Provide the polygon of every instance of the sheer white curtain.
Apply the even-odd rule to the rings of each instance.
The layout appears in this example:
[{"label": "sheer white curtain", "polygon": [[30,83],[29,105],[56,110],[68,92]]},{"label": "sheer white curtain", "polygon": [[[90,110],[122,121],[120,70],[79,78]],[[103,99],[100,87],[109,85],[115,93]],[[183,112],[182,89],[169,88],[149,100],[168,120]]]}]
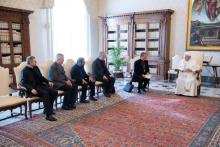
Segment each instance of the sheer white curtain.
[{"label": "sheer white curtain", "polygon": [[57,53],[61,53],[65,55],[65,59],[71,58],[75,60],[79,57],[83,57],[87,58],[89,55],[88,43],[89,45],[88,36],[88,25],[89,21],[88,19],[88,15],[85,4],[83,0],[55,0],[55,4],[53,10],[53,54],[54,58]]}]

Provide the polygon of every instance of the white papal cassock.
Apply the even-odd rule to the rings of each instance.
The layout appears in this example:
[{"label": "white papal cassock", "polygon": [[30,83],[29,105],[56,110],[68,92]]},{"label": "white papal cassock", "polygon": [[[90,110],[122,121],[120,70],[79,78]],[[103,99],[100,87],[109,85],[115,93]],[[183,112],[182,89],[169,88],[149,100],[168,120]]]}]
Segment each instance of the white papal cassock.
[{"label": "white papal cassock", "polygon": [[[181,60],[183,61],[180,61],[179,67],[178,69],[180,70],[178,76],[177,80],[176,81],[176,89],[175,94],[180,94],[188,96],[197,96],[197,87],[200,83],[199,79],[198,81],[197,78],[197,74],[194,72],[199,70],[199,67],[195,60],[190,59],[189,61],[185,61],[185,59]],[[192,70],[192,72],[186,72],[183,70],[188,69]]]}]

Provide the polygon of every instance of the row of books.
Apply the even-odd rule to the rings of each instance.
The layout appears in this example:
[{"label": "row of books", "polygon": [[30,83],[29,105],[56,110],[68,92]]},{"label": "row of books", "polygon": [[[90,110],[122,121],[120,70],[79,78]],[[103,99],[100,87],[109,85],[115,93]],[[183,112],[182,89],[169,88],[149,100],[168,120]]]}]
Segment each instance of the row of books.
[{"label": "row of books", "polygon": [[8,28],[8,23],[3,21],[0,21],[0,29],[8,29],[9,27]]},{"label": "row of books", "polygon": [[151,74],[157,74],[157,68],[149,68]]},{"label": "row of books", "polygon": [[135,47],[138,48],[145,48],[146,46],[146,42],[144,41],[136,41],[135,43]]},{"label": "row of books", "polygon": [[[0,41],[9,41],[9,30],[0,30]],[[21,41],[21,32],[14,30],[12,31],[13,41]]]},{"label": "row of books", "polygon": [[17,30],[21,29],[21,25],[16,23],[13,23],[12,25],[12,29],[17,29]]},{"label": "row of books", "polygon": [[111,40],[116,40],[117,38],[117,34],[115,33],[112,33],[108,34],[108,39]]},{"label": "row of books", "polygon": [[[11,64],[11,56],[4,56],[6,57],[2,57],[2,64]],[[20,64],[22,61],[22,56],[20,55],[14,55],[14,63],[16,64]]]},{"label": "row of books", "polygon": [[159,51],[148,51],[148,55],[151,56],[159,56]]},{"label": "row of books", "polygon": [[13,41],[21,41],[21,32],[19,32],[15,30],[13,30],[12,33],[13,37]]},{"label": "row of books", "polygon": [[159,41],[149,41],[148,44],[148,48],[158,48],[159,46]]},{"label": "row of books", "polygon": [[120,39],[127,39],[128,37],[128,33],[120,33]]},{"label": "row of books", "polygon": [[[147,51],[149,56],[159,56],[159,51]],[[146,50],[136,50],[135,53],[136,56],[141,56],[139,55],[143,52],[146,52]]]},{"label": "row of books", "polygon": [[0,30],[0,41],[9,41],[9,30]]},{"label": "row of books", "polygon": [[120,41],[119,46],[126,48],[128,47],[128,42],[121,42]]},{"label": "row of books", "polygon": [[149,32],[148,34],[148,38],[151,39],[158,39],[159,37],[159,32]]},{"label": "row of books", "polygon": [[[10,45],[7,43],[1,43],[0,47],[1,45],[1,53],[4,54],[10,54],[11,53],[10,49]],[[22,48],[21,44],[18,44],[14,46],[13,49],[14,53],[22,53]]]},{"label": "row of books", "polygon": [[[160,25],[160,23],[149,23],[148,26],[149,29],[159,29]],[[147,28],[147,24],[137,24],[136,26],[136,30],[143,30]]]},{"label": "row of books", "polygon": [[10,45],[7,43],[1,43],[0,47],[1,45],[1,53],[4,54],[9,54],[10,52]]}]

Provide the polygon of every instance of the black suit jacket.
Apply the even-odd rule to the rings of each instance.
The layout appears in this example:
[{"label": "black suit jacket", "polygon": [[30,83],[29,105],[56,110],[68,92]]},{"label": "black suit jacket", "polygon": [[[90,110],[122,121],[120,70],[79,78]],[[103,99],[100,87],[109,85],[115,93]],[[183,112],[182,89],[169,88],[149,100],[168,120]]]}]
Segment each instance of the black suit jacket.
[{"label": "black suit jacket", "polygon": [[149,68],[148,61],[144,61],[144,67],[142,64],[143,61],[140,59],[136,61],[135,60],[134,67],[134,71],[132,79],[134,81],[140,81],[138,80],[142,79],[142,75],[145,74],[149,73]]},{"label": "black suit jacket", "polygon": [[96,80],[102,80],[103,78],[103,76],[105,76],[109,77],[111,75],[105,64],[105,61],[101,60],[98,58],[93,62],[92,67],[92,69],[93,75]]},{"label": "black suit jacket", "polygon": [[33,68],[31,68],[27,66],[21,71],[21,82],[22,86],[23,86],[30,92],[32,91],[30,90],[37,88],[39,86],[45,86],[49,81],[44,77],[42,75],[38,67],[36,66]]},{"label": "black suit jacket", "polygon": [[88,80],[89,78],[89,77],[86,73],[84,67],[85,66],[80,66],[77,64],[75,64],[71,69],[71,78],[76,81],[77,84],[82,84],[82,81],[83,79]]}]

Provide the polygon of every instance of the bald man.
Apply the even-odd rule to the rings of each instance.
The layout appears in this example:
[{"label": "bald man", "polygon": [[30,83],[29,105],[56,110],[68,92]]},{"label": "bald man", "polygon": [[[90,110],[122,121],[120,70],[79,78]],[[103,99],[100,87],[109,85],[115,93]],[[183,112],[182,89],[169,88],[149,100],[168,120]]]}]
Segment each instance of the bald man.
[{"label": "bald man", "polygon": [[94,75],[95,80],[103,82],[103,92],[106,97],[110,97],[112,96],[110,95],[115,93],[114,82],[115,84],[115,79],[110,73],[105,63],[106,55],[104,52],[100,52],[99,55],[99,57],[93,62],[92,67],[93,77]]}]

